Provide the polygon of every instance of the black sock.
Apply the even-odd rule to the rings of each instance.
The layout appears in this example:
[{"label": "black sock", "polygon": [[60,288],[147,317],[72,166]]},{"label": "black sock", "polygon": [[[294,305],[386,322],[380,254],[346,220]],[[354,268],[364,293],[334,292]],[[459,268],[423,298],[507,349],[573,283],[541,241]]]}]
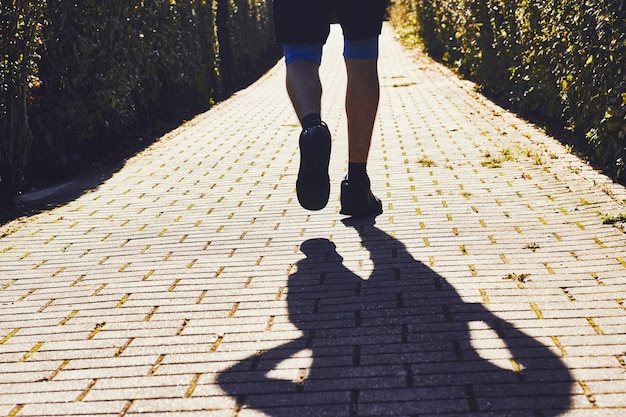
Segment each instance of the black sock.
[{"label": "black sock", "polygon": [[321,118],[320,114],[316,113],[311,113],[305,116],[304,116],[301,122],[303,129],[307,129],[315,126],[320,124],[321,122]]},{"label": "black sock", "polygon": [[367,167],[367,163],[361,163],[349,162],[348,169],[348,179],[355,181],[363,181],[368,180]]}]

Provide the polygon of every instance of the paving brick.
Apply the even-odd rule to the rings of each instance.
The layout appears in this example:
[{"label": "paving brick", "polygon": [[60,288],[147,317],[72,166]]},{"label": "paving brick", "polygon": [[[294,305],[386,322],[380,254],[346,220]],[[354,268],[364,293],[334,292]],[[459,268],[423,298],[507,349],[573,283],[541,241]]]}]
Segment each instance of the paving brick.
[{"label": "paving brick", "polygon": [[74,402],[38,404],[27,404],[22,408],[17,415],[33,417],[40,416],[86,416],[109,417],[119,416],[127,402],[81,402]]}]

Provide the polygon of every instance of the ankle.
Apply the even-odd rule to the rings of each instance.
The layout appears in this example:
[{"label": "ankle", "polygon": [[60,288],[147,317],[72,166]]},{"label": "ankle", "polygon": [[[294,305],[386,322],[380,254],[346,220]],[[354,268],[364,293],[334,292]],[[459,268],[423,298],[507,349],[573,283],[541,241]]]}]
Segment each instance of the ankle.
[{"label": "ankle", "polygon": [[365,163],[349,162],[348,169],[348,174],[347,176],[348,180],[355,182],[369,182],[369,178],[367,172],[367,164]]},{"label": "ankle", "polygon": [[303,129],[307,129],[318,125],[322,123],[321,117],[319,113],[310,113],[302,118],[301,123]]}]

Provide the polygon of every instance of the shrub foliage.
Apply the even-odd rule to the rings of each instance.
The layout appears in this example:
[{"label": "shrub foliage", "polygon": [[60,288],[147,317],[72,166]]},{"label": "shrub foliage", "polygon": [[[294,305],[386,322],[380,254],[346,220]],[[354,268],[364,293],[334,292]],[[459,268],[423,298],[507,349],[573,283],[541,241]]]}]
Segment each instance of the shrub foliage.
[{"label": "shrub foliage", "polygon": [[260,62],[275,53],[272,17],[272,0],[14,0],[2,3],[0,14],[0,130],[0,195],[7,199],[19,189],[25,168],[39,176],[71,168],[79,148],[100,149],[111,145],[129,130],[149,126],[160,121],[175,121],[210,106],[214,100],[227,94],[245,82]]},{"label": "shrub foliage", "polygon": [[591,156],[616,178],[624,179],[626,172],[623,168],[626,157],[626,0],[556,0],[552,1],[530,0],[395,0],[395,7],[409,17],[403,23],[414,21],[421,38],[429,53],[509,102],[511,106],[527,115],[546,117],[557,121],[592,146],[595,154]]}]

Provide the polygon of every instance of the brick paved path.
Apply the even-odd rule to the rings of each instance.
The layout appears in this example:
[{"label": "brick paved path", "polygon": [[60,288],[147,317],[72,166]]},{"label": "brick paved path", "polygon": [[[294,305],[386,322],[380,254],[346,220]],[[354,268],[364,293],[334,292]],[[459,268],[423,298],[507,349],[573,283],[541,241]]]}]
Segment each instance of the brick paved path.
[{"label": "brick paved path", "polygon": [[339,213],[338,186],[347,165],[342,93],[344,76],[337,31],[327,47],[322,73],[325,85],[324,112],[334,136],[331,176],[334,180],[329,207],[313,214],[300,208],[295,197],[299,130],[284,90],[283,67],[279,64],[255,84],[164,137],[91,193],[51,212],[5,226],[0,241],[0,416],[282,416],[622,416],[626,410],[626,235],[615,226],[602,223],[602,215],[626,212],[616,201],[626,198],[626,191],[587,167],[552,139],[477,94],[472,84],[460,80],[427,59],[402,50],[386,27],[382,44],[382,101],[370,163],[374,192],[384,200],[385,213],[374,224],[343,222]]}]

